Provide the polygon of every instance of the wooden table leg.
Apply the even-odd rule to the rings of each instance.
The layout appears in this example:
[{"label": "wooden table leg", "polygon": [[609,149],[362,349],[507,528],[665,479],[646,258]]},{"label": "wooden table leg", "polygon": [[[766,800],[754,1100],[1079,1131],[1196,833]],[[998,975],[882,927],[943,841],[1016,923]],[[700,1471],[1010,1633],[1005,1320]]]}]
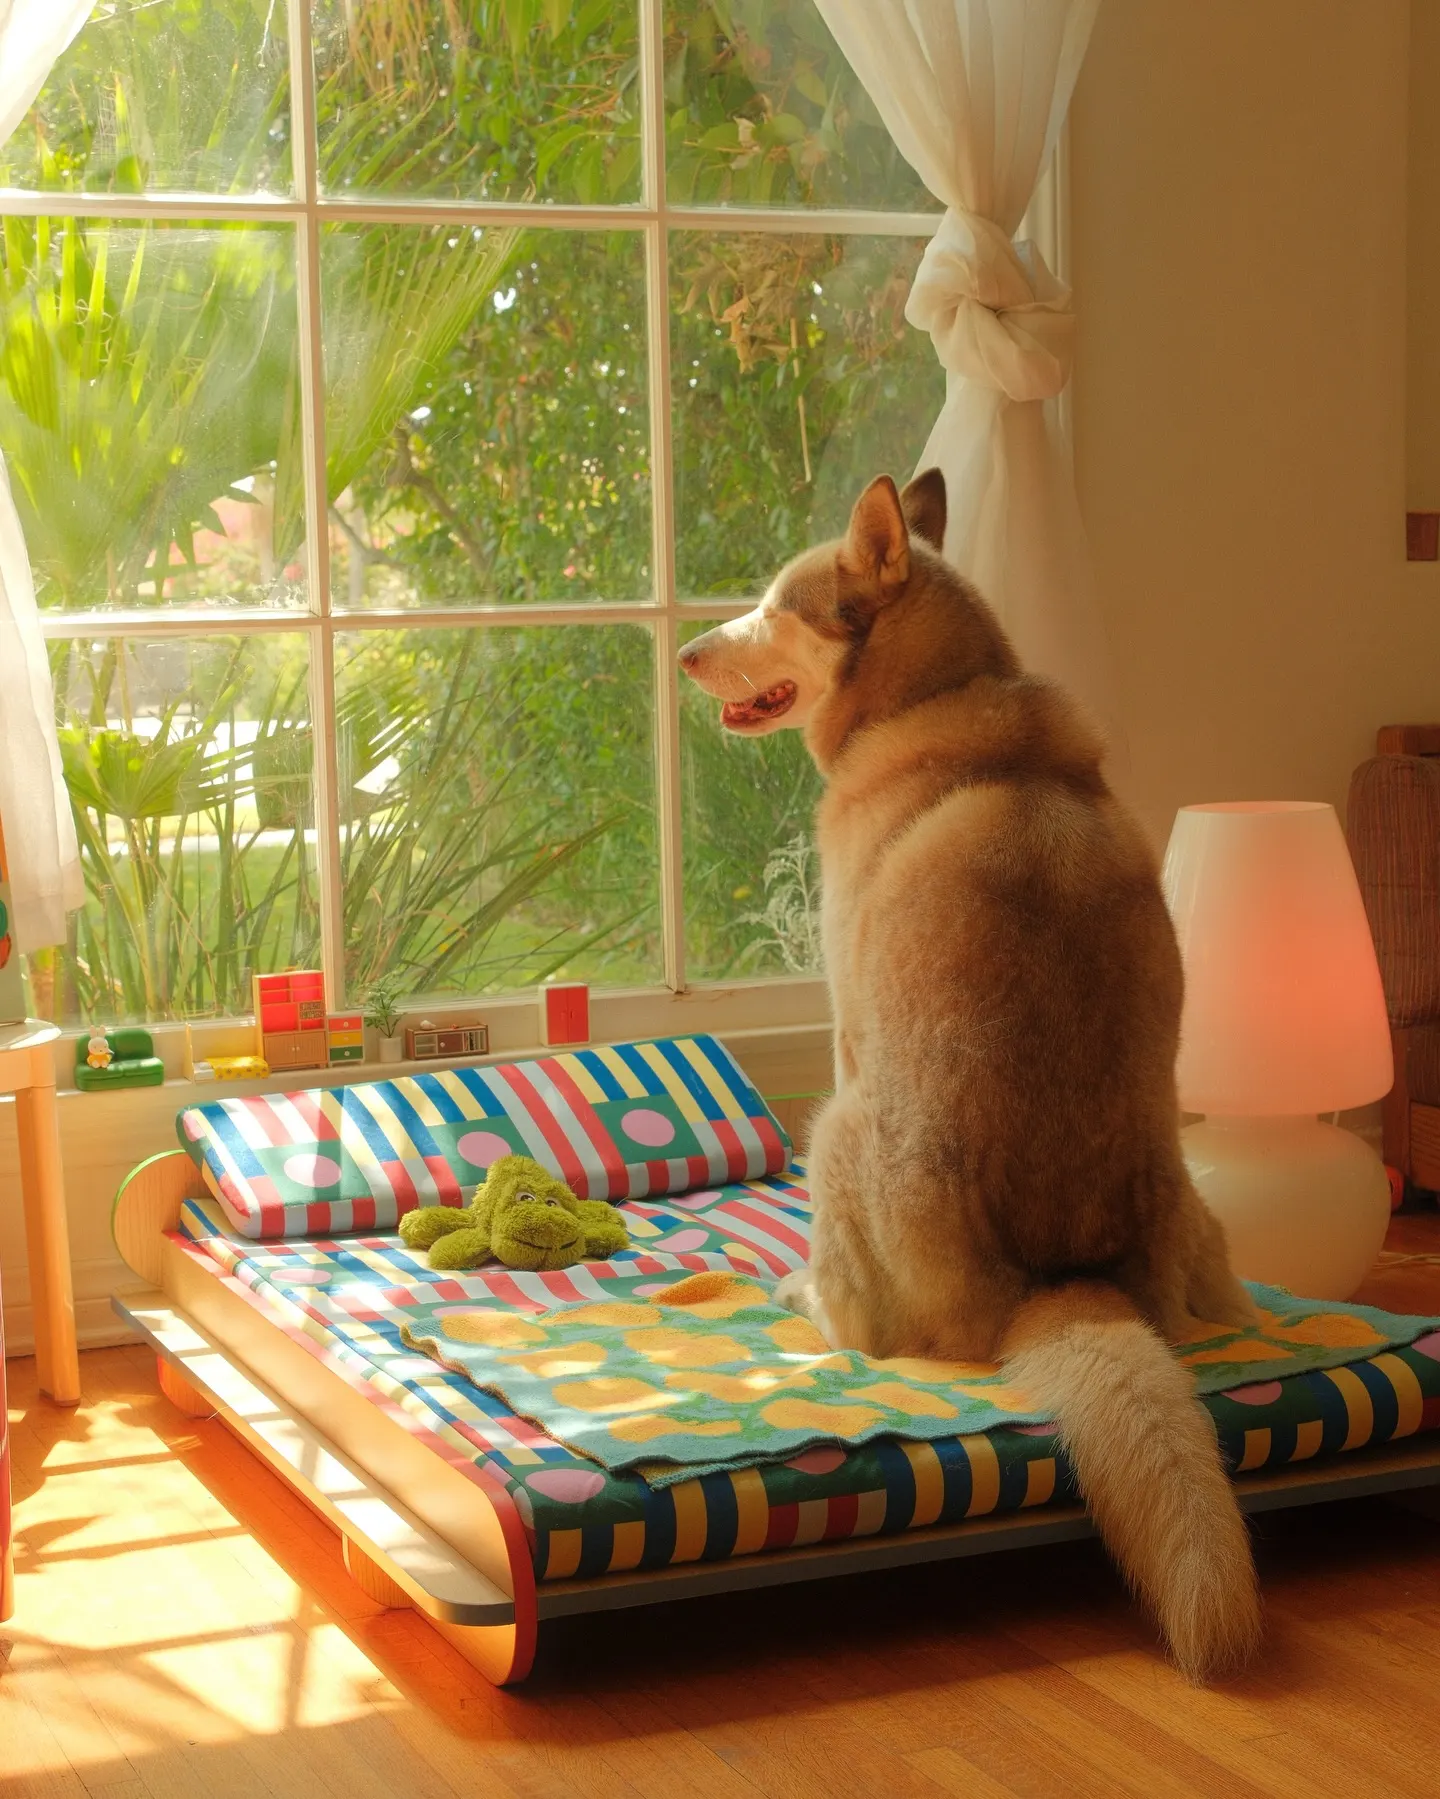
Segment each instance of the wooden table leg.
[{"label": "wooden table leg", "polygon": [[26,1229],[38,1383],[58,1404],[73,1405],[81,1398],[69,1248],[54,1084],[46,1083],[23,1088],[15,1093],[21,1180]]},{"label": "wooden table leg", "polygon": [[8,1418],[4,1361],[3,1324],[0,1324],[0,1624],[11,1617],[14,1610],[14,1586],[12,1540],[13,1527],[12,1520]]}]

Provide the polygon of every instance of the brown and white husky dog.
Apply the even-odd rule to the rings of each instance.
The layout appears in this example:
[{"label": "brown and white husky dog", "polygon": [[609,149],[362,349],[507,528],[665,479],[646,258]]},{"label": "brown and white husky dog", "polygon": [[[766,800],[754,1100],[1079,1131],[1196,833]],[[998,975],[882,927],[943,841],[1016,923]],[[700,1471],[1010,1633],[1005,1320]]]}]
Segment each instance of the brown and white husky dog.
[{"label": "brown and white husky dog", "polygon": [[1259,1606],[1249,1544],[1209,1418],[1164,1342],[1193,1337],[1193,1318],[1237,1326],[1254,1320],[1250,1300],[1230,1271],[1222,1230],[1197,1197],[1181,1158],[1174,1073],[1183,973],[1149,847],[1100,774],[1101,745],[1059,688],[1024,673],[991,611],[943,557],[945,482],[931,470],[900,493],[883,475],[860,495],[844,538],[792,560],[753,612],[711,630],[681,651],[682,668],[722,705],[724,727],[748,735],[799,726],[827,785],[817,813],[826,969],[833,999],[837,1091],[814,1122],[810,1170],[816,1212],[811,1266],[782,1285],[781,1301],[810,1314],[832,1344],[875,1355],[1003,1361],[1014,1382],[1054,1417],[1093,1518],[1126,1577],[1155,1612],[1180,1667],[1194,1680],[1243,1664],[1259,1639]]}]

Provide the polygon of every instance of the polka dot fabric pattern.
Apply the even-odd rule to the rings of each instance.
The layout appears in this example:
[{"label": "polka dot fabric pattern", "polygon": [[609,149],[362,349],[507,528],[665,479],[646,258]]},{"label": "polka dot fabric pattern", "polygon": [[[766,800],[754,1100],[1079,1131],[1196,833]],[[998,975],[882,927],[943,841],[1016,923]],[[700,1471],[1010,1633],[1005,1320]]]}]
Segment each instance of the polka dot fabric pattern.
[{"label": "polka dot fabric pattern", "polygon": [[524,1062],[449,1070],[339,1088],[234,1097],[186,1109],[177,1118],[177,1134],[238,1232],[255,1241],[392,1227],[416,1206],[465,1204],[493,1161],[512,1152],[535,1157],[583,1198],[624,1201],[753,1179],[783,1170],[791,1147],[785,1133],[728,1051],[706,1035],[580,1050]]},{"label": "polka dot fabric pattern", "polygon": [[[758,1553],[1075,1501],[1076,1483],[1049,1425],[1036,1422],[923,1441],[884,1436],[859,1445],[822,1444],[776,1461],[653,1487],[635,1473],[613,1474],[563,1446],[495,1396],[405,1345],[401,1330],[449,1303],[459,1316],[496,1303],[530,1321],[561,1304],[599,1300],[628,1286],[662,1290],[685,1273],[728,1269],[772,1279],[805,1261],[810,1209],[802,1169],[794,1165],[782,1175],[661,1200],[625,1203],[633,1248],[608,1261],[540,1275],[490,1268],[442,1278],[393,1233],[257,1243],[239,1238],[210,1198],[185,1202],[180,1233],[196,1260],[373,1402],[398,1408],[419,1437],[453,1464],[481,1465],[505,1484],[526,1527],[538,1579],[564,1579]],[[1427,1331],[1413,1342],[1340,1366],[1262,1380],[1224,1368],[1225,1387],[1204,1397],[1228,1465],[1241,1472],[1271,1469],[1440,1429],[1440,1331]]]}]

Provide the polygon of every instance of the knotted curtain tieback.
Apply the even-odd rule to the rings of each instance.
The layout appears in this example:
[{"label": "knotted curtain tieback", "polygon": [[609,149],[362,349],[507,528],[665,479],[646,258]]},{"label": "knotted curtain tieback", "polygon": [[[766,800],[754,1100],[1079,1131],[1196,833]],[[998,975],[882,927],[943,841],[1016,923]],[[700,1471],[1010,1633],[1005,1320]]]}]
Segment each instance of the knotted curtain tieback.
[{"label": "knotted curtain tieback", "polygon": [[1013,242],[1000,227],[985,218],[949,209],[924,253],[904,311],[909,323],[930,333],[939,359],[948,372],[983,383],[1017,401],[1045,400],[1061,392],[1071,372],[1075,324],[1070,289],[1053,275],[1031,241]]}]

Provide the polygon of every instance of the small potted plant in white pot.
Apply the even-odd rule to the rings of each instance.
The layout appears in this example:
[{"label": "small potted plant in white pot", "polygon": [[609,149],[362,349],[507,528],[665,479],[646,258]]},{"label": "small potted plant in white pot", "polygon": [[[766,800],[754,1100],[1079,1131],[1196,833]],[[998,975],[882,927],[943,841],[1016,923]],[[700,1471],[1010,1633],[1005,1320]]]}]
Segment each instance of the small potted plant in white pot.
[{"label": "small potted plant in white pot", "polygon": [[377,1032],[379,1062],[394,1063],[403,1059],[403,1040],[399,1033],[400,1007],[400,978],[392,972],[387,972],[376,979],[367,990],[363,1006],[364,1023]]}]

